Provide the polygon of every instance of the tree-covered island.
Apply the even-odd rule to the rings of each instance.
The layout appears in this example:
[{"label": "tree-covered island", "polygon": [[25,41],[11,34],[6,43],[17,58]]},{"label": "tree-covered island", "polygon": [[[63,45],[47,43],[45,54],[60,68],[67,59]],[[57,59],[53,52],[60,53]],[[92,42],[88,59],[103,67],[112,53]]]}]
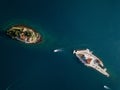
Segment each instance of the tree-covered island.
[{"label": "tree-covered island", "polygon": [[12,27],[7,30],[7,35],[14,39],[18,40],[22,42],[31,44],[32,43],[36,43],[41,41],[41,35],[40,34],[36,32],[32,29],[23,25],[16,25]]}]

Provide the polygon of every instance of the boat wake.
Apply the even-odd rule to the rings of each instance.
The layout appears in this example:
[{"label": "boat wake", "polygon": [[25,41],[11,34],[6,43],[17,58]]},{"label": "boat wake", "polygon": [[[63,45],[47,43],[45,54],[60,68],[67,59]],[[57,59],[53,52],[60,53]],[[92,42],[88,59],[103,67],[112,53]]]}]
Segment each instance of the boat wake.
[{"label": "boat wake", "polygon": [[52,51],[56,53],[59,52],[63,52],[65,50],[63,48],[59,48]]},{"label": "boat wake", "polygon": [[110,90],[112,89],[107,86],[105,84],[104,87],[106,90]]}]

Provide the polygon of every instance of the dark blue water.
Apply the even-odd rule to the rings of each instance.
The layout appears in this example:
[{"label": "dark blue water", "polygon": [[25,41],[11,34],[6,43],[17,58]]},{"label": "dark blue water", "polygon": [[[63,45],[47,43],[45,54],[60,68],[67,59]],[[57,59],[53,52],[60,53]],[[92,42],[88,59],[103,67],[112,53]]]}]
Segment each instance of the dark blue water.
[{"label": "dark blue water", "polygon": [[[19,24],[24,24],[34,28],[37,31],[42,34],[43,38],[43,42],[39,44],[34,45],[30,45],[15,41],[1,35],[0,40],[0,57],[1,55],[0,64],[0,90],[105,90],[103,86],[106,85],[113,90],[120,90],[120,68],[119,70],[120,62],[120,5],[120,1],[106,0],[100,0],[96,1],[96,0],[91,1],[87,0],[85,1],[81,0],[19,0],[21,1],[13,0],[2,0],[0,3],[0,30],[3,31],[7,29],[10,25]],[[82,63],[80,63],[77,59],[71,52],[75,49],[85,49],[88,48],[93,51],[94,54],[101,58],[107,68],[110,74],[109,79],[98,72],[90,68],[85,67]],[[63,48],[64,51],[59,53],[54,53],[53,50],[57,48]]]}]

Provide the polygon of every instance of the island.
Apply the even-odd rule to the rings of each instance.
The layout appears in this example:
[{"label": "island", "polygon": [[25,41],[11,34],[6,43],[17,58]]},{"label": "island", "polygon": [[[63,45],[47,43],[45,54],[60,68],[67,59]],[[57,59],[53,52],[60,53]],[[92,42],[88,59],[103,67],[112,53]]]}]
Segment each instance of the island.
[{"label": "island", "polygon": [[102,60],[101,60],[92,53],[93,52],[88,49],[85,50],[75,50],[74,49],[73,54],[77,55],[76,56],[85,66],[90,67],[96,70],[104,75],[108,77],[110,76],[108,72],[107,73],[107,68],[105,68],[103,63]]},{"label": "island", "polygon": [[37,32],[31,28],[28,27],[24,25],[15,25],[13,26],[7,30],[6,34],[12,38],[13,39],[19,40],[19,41],[30,44],[37,43],[41,41],[41,35]]}]

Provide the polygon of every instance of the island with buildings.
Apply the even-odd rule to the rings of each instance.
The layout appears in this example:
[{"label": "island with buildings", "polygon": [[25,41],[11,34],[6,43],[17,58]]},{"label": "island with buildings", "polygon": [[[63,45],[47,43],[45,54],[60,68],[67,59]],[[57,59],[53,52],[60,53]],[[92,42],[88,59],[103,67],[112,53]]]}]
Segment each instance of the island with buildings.
[{"label": "island with buildings", "polygon": [[30,44],[36,43],[40,42],[42,37],[41,36],[40,34],[31,28],[28,27],[24,25],[15,25],[13,26],[6,31],[6,34],[12,38],[13,39],[15,39],[22,42]]},{"label": "island with buildings", "polygon": [[96,70],[104,75],[108,77],[110,76],[109,73],[108,73],[106,68],[105,68],[103,63],[102,60],[101,60],[93,54],[92,53],[89,49],[85,49],[87,50],[75,50],[74,49],[73,54],[75,54],[78,59],[86,66],[90,67]]}]

